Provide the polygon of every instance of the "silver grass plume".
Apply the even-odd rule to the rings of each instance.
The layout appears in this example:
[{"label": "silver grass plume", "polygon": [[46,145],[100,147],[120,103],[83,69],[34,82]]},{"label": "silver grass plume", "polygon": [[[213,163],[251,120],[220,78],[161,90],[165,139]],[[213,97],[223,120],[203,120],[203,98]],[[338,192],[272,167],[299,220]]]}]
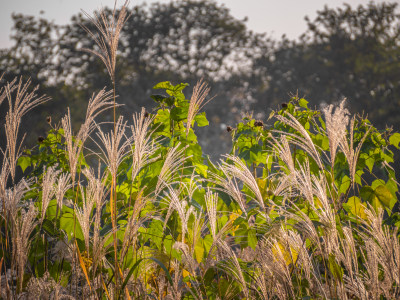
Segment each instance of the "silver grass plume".
[{"label": "silver grass plume", "polygon": [[[8,164],[13,181],[15,179],[16,165],[17,161],[21,154],[21,148],[24,137],[21,140],[18,147],[18,136],[22,118],[28,111],[45,102],[51,99],[50,97],[42,96],[38,97],[36,93],[38,86],[36,86],[30,93],[28,90],[31,83],[30,79],[25,83],[22,82],[22,78],[21,77],[17,85],[15,87],[15,80],[5,86],[4,92],[7,98],[9,107],[6,116],[5,127],[7,146],[5,152],[4,159],[8,159]],[[14,97],[12,93],[16,90]]]},{"label": "silver grass plume", "polygon": [[207,214],[210,226],[210,229],[213,239],[215,239],[217,230],[217,210],[218,198],[218,194],[216,194],[212,193],[210,189],[208,189],[205,196],[205,200],[207,212]]},{"label": "silver grass plume", "polygon": [[218,242],[219,248],[227,254],[228,258],[221,267],[223,269],[226,271],[230,272],[239,282],[242,287],[246,299],[249,299],[249,291],[245,280],[244,277],[242,269],[240,265],[237,257],[235,253],[232,249],[227,243],[226,241],[220,239]]},{"label": "silver grass plume", "polygon": [[169,185],[174,179],[178,171],[191,156],[185,156],[184,153],[187,147],[183,147],[183,148],[179,150],[180,144],[179,142],[175,147],[169,148],[165,159],[159,175],[154,194],[157,195],[162,191],[164,187]]},{"label": "silver grass plume", "polygon": [[131,145],[132,138],[125,138],[126,122],[123,121],[123,117],[121,115],[117,121],[115,125],[115,130],[113,130],[109,133],[105,133],[98,127],[97,135],[99,138],[102,146],[96,141],[94,141],[98,146],[103,155],[101,158],[107,166],[109,171],[115,180],[117,174],[118,168],[121,163],[124,159],[129,153]]},{"label": "silver grass plume", "polygon": [[192,125],[193,120],[196,115],[208,102],[212,100],[212,98],[205,102],[204,102],[206,98],[210,91],[210,89],[207,84],[207,83],[200,79],[195,86],[193,90],[192,96],[190,100],[188,111],[186,130],[186,136],[188,136],[190,128]]},{"label": "silver grass plume", "polygon": [[70,295],[65,287],[64,287],[59,283],[54,280],[47,270],[43,275],[43,276],[39,278],[31,277],[27,285],[27,289],[26,299],[54,299],[56,300],[61,299],[65,300],[69,299],[74,300],[75,298]]},{"label": "silver grass plume", "polygon": [[70,183],[70,174],[68,173],[63,173],[58,177],[56,186],[55,190],[55,194],[57,202],[57,206],[60,210],[62,207],[63,201],[65,193],[73,186]]},{"label": "silver grass plume", "polygon": [[[260,269],[264,272],[266,276],[274,285],[272,289],[276,296],[284,299],[294,297],[294,290],[292,282],[290,269],[287,261],[292,258],[290,249],[286,243],[281,243],[279,234],[275,237],[266,237],[261,243],[262,247],[259,249],[262,249],[258,255],[258,261],[260,265]],[[280,234],[286,234],[284,230],[280,230]]]},{"label": "silver grass plume", "polygon": [[12,232],[13,244],[13,253],[14,261],[16,261],[17,265],[19,288],[20,292],[22,290],[23,276],[25,273],[25,266],[27,261],[31,243],[30,236],[33,230],[37,226],[36,218],[37,214],[37,210],[33,203],[31,203],[28,209],[28,211],[22,210],[20,216],[15,216],[14,220],[14,224]]},{"label": "silver grass plume", "polygon": [[191,176],[189,180],[189,182],[184,182],[186,183],[182,186],[186,189],[189,199],[191,199],[192,198],[195,191],[200,187],[197,185],[203,181],[200,177],[200,176],[195,174],[195,170],[194,168]]},{"label": "silver grass plume", "polygon": [[130,15],[127,10],[127,7],[130,1],[126,0],[119,12],[116,19],[116,1],[110,19],[107,15],[105,9],[101,9],[100,12],[95,12],[93,17],[84,11],[83,12],[88,18],[90,21],[96,28],[100,34],[97,34],[91,30],[86,26],[82,25],[82,27],[90,36],[100,49],[99,51],[84,48],[83,50],[93,54],[101,59],[105,66],[113,82],[115,83],[115,69],[117,57],[117,52],[120,34],[123,27]]},{"label": "silver grass plume", "polygon": [[227,160],[232,160],[233,164],[230,164],[222,160],[221,169],[225,170],[223,172],[229,175],[238,179],[244,183],[255,195],[255,199],[258,203],[263,211],[265,211],[265,207],[264,200],[255,178],[244,162],[240,158],[236,156],[230,155],[226,155]]},{"label": "silver grass plume", "polygon": [[113,107],[113,102],[109,100],[112,99],[112,91],[106,92],[104,88],[98,93],[93,95],[89,101],[85,119],[84,123],[81,126],[75,138],[73,136],[70,112],[69,108],[67,114],[61,121],[63,130],[64,130],[64,135],[66,142],[66,148],[68,155],[68,160],[70,168],[70,173],[72,181],[72,184],[75,184],[75,180],[77,165],[85,142],[95,127],[94,118],[102,112],[112,107]]},{"label": "silver grass plume", "polygon": [[290,143],[298,146],[306,151],[314,160],[318,165],[321,170],[324,169],[323,163],[322,162],[318,151],[312,139],[307,131],[295,117],[289,113],[286,113],[286,117],[279,115],[275,116],[278,120],[296,130],[300,135],[278,131],[274,131],[283,135],[291,138]]},{"label": "silver grass plume", "polygon": [[191,252],[191,255],[194,256],[194,251],[197,244],[202,234],[207,227],[206,228],[206,223],[204,220],[202,212],[196,212],[196,209],[192,214],[194,215],[194,221],[191,227],[191,231],[189,235],[189,241],[192,244],[190,248]]},{"label": "silver grass plume", "polygon": [[349,123],[349,111],[344,107],[347,99],[343,99],[339,106],[331,105],[327,106],[322,109],[325,117],[326,129],[326,133],[329,140],[331,168],[333,169],[334,164],[337,151],[340,141],[346,139],[347,131],[347,127]]},{"label": "silver grass plume", "polygon": [[350,140],[348,143],[347,137],[342,137],[342,138],[339,142],[339,146],[346,158],[349,166],[349,171],[352,184],[354,184],[355,180],[356,168],[359,155],[363,144],[371,129],[371,127],[369,128],[368,129],[361,139],[357,147],[354,150],[354,133],[355,117],[353,117],[350,122]]},{"label": "silver grass plume", "polygon": [[276,156],[284,162],[287,168],[287,171],[289,175],[291,174],[295,174],[295,162],[293,159],[293,157],[287,137],[283,134],[280,138],[279,141],[274,137],[271,134],[270,137],[273,141],[268,143],[274,148],[274,152]]},{"label": "silver grass plume", "polygon": [[175,210],[176,210],[181,220],[182,231],[181,234],[182,238],[182,242],[184,242],[186,233],[188,229],[188,223],[190,216],[194,211],[193,207],[188,205],[188,202],[185,200],[180,200],[179,197],[179,193],[178,193],[170,186],[168,186],[168,193],[165,193],[165,195],[164,199],[169,202],[171,207]]},{"label": "silver grass plume", "polygon": [[[100,169],[98,170],[98,174],[96,178],[96,176],[91,168],[85,168],[82,172],[87,179],[88,185],[87,183],[84,199],[90,203],[93,203],[92,206],[96,205],[95,206],[95,210],[94,217],[90,218],[90,211],[89,214],[89,220],[82,215],[82,222],[90,225],[90,224],[94,223],[93,229],[92,244],[92,249],[93,261],[92,268],[94,275],[98,266],[101,262],[105,255],[108,248],[105,245],[106,240],[109,236],[109,234],[105,234],[104,236],[101,236],[100,231],[102,209],[109,191],[104,183],[105,177],[104,173],[102,178],[100,175]],[[85,237],[85,242],[86,246],[89,244]],[[86,238],[90,239],[90,236]]]},{"label": "silver grass plume", "polygon": [[[7,182],[10,175],[10,170],[8,161],[5,157],[3,152],[3,159],[0,172],[0,199],[4,199],[6,190],[7,188]],[[2,203],[2,209],[5,210],[4,203]]]},{"label": "silver grass plume", "polygon": [[235,202],[237,202],[242,212],[247,216],[247,204],[241,191],[238,183],[236,179],[226,170],[219,165],[219,170],[223,173],[220,175],[215,173],[211,173],[210,176],[209,181],[214,184],[218,186],[213,189],[221,191],[225,193],[231,197]]},{"label": "silver grass plume", "polygon": [[388,225],[383,225],[383,210],[380,208],[377,213],[373,208],[364,210],[367,216],[366,220],[361,220],[366,229],[366,231],[360,235],[365,239],[373,237],[373,241],[375,242],[375,251],[380,266],[382,266],[385,276],[385,280],[388,280],[388,289],[393,286],[394,282],[398,287],[400,284],[400,246],[398,238],[398,229],[390,230]]},{"label": "silver grass plume", "polygon": [[82,201],[82,208],[77,205],[75,205],[75,210],[77,219],[81,227],[83,234],[86,248],[87,252],[89,252],[90,246],[90,230],[93,219],[91,216],[92,211],[94,206],[94,200],[88,192],[85,193],[83,188],[81,189]]},{"label": "silver grass plume", "polygon": [[[140,214],[142,210],[147,204],[151,199],[144,197],[140,196],[135,199],[134,205],[131,210],[131,214],[125,227],[124,239],[123,240],[120,257],[121,263],[122,263],[130,247],[135,247],[139,228],[143,226],[143,223],[151,218],[151,214],[152,213],[148,212],[145,217],[141,217]],[[144,191],[140,191],[137,195],[141,195]]]},{"label": "silver grass plume", "polygon": [[48,206],[50,202],[56,191],[56,187],[55,185],[58,175],[60,171],[51,166],[46,169],[45,166],[43,170],[44,175],[43,176],[42,189],[42,193],[41,214],[40,223],[42,223],[45,217]]},{"label": "silver grass plume", "polygon": [[182,242],[178,242],[178,241],[174,243],[173,248],[174,249],[179,251],[183,253],[183,263],[185,267],[185,268],[189,269],[191,274],[194,275],[196,274],[197,263],[191,254],[188,245]]},{"label": "silver grass plume", "polygon": [[[77,218],[81,226],[84,235],[85,243],[88,252],[89,251],[90,241],[90,230],[93,222],[95,223],[94,227],[93,240],[93,252],[98,252],[97,248],[99,247],[100,240],[99,233],[100,229],[101,213],[104,202],[108,193],[103,183],[101,178],[96,178],[92,169],[84,168],[83,173],[87,179],[88,183],[85,189],[81,189],[82,196],[82,200],[83,204],[81,208],[76,205],[75,208]],[[96,212],[93,217],[92,212],[94,207],[96,207]]]},{"label": "silver grass plume", "polygon": [[132,156],[133,160],[132,165],[132,181],[143,167],[159,158],[160,157],[151,158],[158,148],[157,144],[153,141],[151,136],[151,132],[149,132],[149,128],[153,121],[155,117],[146,117],[145,109],[143,107],[140,114],[136,113],[133,116],[133,126],[131,126],[132,138],[134,145]]},{"label": "silver grass plume", "polygon": [[[4,86],[0,86],[0,106],[4,100],[5,100],[7,95],[4,91]],[[15,90],[16,86],[15,85],[16,80],[17,82],[17,78],[15,78],[9,83],[7,83],[10,87],[11,88],[11,92]],[[2,80],[5,74],[6,73],[4,73],[0,75],[0,81]]]},{"label": "silver grass plume", "polygon": [[0,207],[2,214],[1,212],[2,217],[6,218],[8,217],[12,219],[16,217],[18,210],[22,205],[21,201],[23,198],[26,192],[30,190],[30,186],[31,182],[30,180],[26,181],[27,180],[23,179],[16,184],[8,189],[6,189],[2,197],[2,207]]}]

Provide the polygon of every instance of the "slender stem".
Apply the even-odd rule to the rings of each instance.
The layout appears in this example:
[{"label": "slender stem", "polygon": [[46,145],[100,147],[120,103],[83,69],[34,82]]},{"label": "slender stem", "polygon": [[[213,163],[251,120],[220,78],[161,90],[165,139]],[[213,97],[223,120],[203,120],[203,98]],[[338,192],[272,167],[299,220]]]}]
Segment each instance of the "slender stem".
[{"label": "slender stem", "polygon": [[[117,202],[116,195],[117,197],[116,188],[116,174],[112,174],[111,200],[112,212],[113,212],[111,216],[112,221],[113,233],[114,254],[114,258],[115,262],[114,264],[115,272],[115,286],[117,292],[113,298],[118,299],[119,295],[118,289],[119,283],[119,276],[118,253],[118,247],[116,231],[117,213],[116,214],[117,209],[116,200]],[[115,135],[116,129],[116,86],[114,78],[112,81],[113,87],[113,115],[114,137],[114,145],[116,142],[116,133]]]}]

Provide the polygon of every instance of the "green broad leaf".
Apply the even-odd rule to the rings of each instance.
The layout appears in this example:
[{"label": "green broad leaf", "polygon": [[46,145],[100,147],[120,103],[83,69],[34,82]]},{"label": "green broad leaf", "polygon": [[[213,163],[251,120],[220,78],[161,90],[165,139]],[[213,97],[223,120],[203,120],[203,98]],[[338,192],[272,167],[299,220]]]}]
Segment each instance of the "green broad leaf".
[{"label": "green broad leaf", "polygon": [[253,249],[255,249],[257,245],[258,242],[255,229],[252,229],[248,230],[248,235],[247,233],[248,241],[248,246],[249,246]]},{"label": "green broad leaf", "polygon": [[366,207],[362,202],[361,199],[355,196],[353,196],[348,199],[347,203],[343,204],[343,206],[347,212],[349,212],[356,216],[361,218],[365,220],[367,219],[367,216],[365,211]]},{"label": "green broad leaf", "polygon": [[309,102],[303,98],[301,98],[298,103],[300,107],[306,108],[306,109],[308,108],[308,104]]},{"label": "green broad leaf", "polygon": [[60,220],[60,229],[64,231],[67,235],[68,236],[68,240],[70,240],[74,237],[74,233],[76,239],[84,240],[83,233],[81,229],[80,225],[77,219],[74,220],[73,210],[72,209],[65,206],[64,205],[62,210],[63,212],[59,220]]},{"label": "green broad leaf", "polygon": [[381,179],[378,179],[374,180],[371,184],[371,188],[375,190],[379,185],[384,185],[387,183],[383,180]]},{"label": "green broad leaf", "polygon": [[200,174],[205,178],[207,178],[207,174],[208,166],[204,164],[200,163],[194,163],[195,167],[196,167],[196,171]]},{"label": "green broad leaf", "polygon": [[329,140],[327,136],[320,134],[316,134],[314,138],[315,140],[315,144],[319,146],[322,150],[326,151],[329,150]]},{"label": "green broad leaf", "polygon": [[[55,218],[57,211],[57,201],[58,200],[54,199],[50,201],[46,212],[46,218],[50,220],[53,220]],[[59,210],[58,215],[62,214],[61,213]]]},{"label": "green broad leaf", "polygon": [[400,133],[396,133],[392,134],[389,138],[389,140],[390,144],[394,146],[398,149],[399,149],[400,137]]},{"label": "green broad leaf", "polygon": [[197,114],[194,119],[197,124],[198,127],[202,127],[207,126],[209,125],[209,121],[207,120],[205,112],[203,112],[198,114]]},{"label": "green broad leaf", "polygon": [[178,122],[186,119],[188,115],[188,106],[184,107],[176,107],[172,108],[170,118],[171,116],[171,119]]},{"label": "green broad leaf", "polygon": [[268,179],[267,178],[261,179],[263,178],[257,178],[256,181],[259,189],[264,200],[265,199],[269,197],[267,196],[270,196],[270,193],[268,189],[267,183]]},{"label": "green broad leaf", "polygon": [[341,180],[341,183],[339,188],[339,192],[342,194],[346,194],[348,189],[349,189],[351,183],[351,179],[346,175],[344,175]]},{"label": "green broad leaf", "polygon": [[168,97],[161,95],[151,95],[151,98],[157,102],[158,103],[162,104],[166,104],[167,106],[171,106],[173,105],[175,100],[174,97]]},{"label": "green broad leaf", "polygon": [[150,97],[157,102],[161,103],[163,102],[165,98],[167,98],[166,96],[160,95],[151,95]]},{"label": "green broad leaf", "polygon": [[200,145],[198,144],[191,144],[186,150],[186,155],[188,156],[192,155],[193,156],[192,160],[196,161],[198,159],[202,157],[202,150]]},{"label": "green broad leaf", "polygon": [[170,81],[163,81],[165,82],[160,82],[156,84],[153,88],[154,89],[172,89],[174,87],[171,83]]},{"label": "green broad leaf", "polygon": [[205,236],[203,240],[203,243],[206,253],[210,253],[208,252],[210,251],[213,244],[213,239],[211,234],[209,234]]},{"label": "green broad leaf", "polygon": [[44,219],[43,224],[42,222],[42,227],[45,232],[51,236],[55,237],[54,236],[56,235],[57,231],[56,226],[55,228],[54,223],[47,219]]},{"label": "green broad leaf", "polygon": [[355,181],[357,184],[362,185],[361,179],[363,174],[364,174],[364,170],[361,169],[361,170],[356,171],[355,176]]},{"label": "green broad leaf", "polygon": [[370,203],[374,208],[376,211],[380,208],[385,208],[392,209],[393,204],[394,206],[394,201],[392,201],[394,198],[390,191],[383,185],[378,185],[377,187],[373,188],[369,186],[365,186],[361,188],[360,192],[360,196],[366,201]]},{"label": "green broad leaf", "polygon": [[25,172],[26,169],[31,166],[31,157],[29,156],[21,156],[18,160],[17,165],[21,166],[22,172]]},{"label": "green broad leaf", "polygon": [[393,199],[393,196],[387,188],[383,185],[379,185],[375,190],[375,194],[381,203],[386,207],[391,209],[392,208],[390,204],[391,204],[391,200]]},{"label": "green broad leaf", "polygon": [[203,278],[205,284],[209,286],[211,285],[212,281],[213,281],[216,274],[216,273],[213,268],[208,268],[208,269],[205,274]]},{"label": "green broad leaf", "polygon": [[[372,152],[371,150],[369,154],[365,154],[363,152],[361,156],[360,154],[360,158],[362,158],[364,157],[365,159],[365,164],[370,172],[372,172],[375,162],[375,157]],[[365,157],[364,156],[365,155]]]},{"label": "green broad leaf", "polygon": [[202,241],[199,241],[195,247],[194,248],[194,252],[196,260],[199,264],[203,259],[204,253],[205,252],[205,248]]},{"label": "green broad leaf", "polygon": [[163,222],[159,220],[153,220],[148,229],[147,232],[150,238],[154,243],[157,247],[159,249],[161,249],[161,247],[163,236]]},{"label": "green broad leaf", "polygon": [[182,90],[186,87],[190,85],[187,83],[180,83],[178,84],[174,86],[173,86],[171,90],[176,93],[182,92]]},{"label": "green broad leaf", "polygon": [[171,255],[171,251],[173,250],[173,239],[171,235],[167,235],[167,237],[166,235],[163,241],[164,248],[167,254],[170,255]]}]

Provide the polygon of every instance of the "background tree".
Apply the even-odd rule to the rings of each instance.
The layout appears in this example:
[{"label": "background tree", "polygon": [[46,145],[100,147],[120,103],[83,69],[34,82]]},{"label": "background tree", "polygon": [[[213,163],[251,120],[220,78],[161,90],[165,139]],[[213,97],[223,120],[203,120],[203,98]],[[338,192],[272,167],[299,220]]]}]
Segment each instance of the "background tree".
[{"label": "background tree", "polygon": [[[117,92],[121,103],[125,104],[119,112],[128,115],[142,107],[149,107],[152,88],[158,81],[188,82],[193,86],[196,80],[202,77],[210,83],[212,94],[218,96],[205,108],[212,126],[199,130],[199,138],[205,151],[215,157],[229,148],[230,136],[223,129],[228,125],[234,125],[243,112],[254,110],[256,118],[261,119],[278,104],[287,100],[289,93],[304,95],[315,105],[339,101],[346,96],[352,111],[365,111],[378,127],[383,128],[387,124],[399,128],[400,70],[399,65],[400,55],[399,40],[400,24],[396,3],[371,3],[353,8],[348,5],[335,9],[326,7],[317,13],[315,20],[306,19],[308,29],[297,42],[283,37],[280,41],[272,40],[264,34],[256,34],[247,29],[245,21],[234,18],[227,8],[212,1],[177,1],[166,4],[138,5],[130,9],[131,16],[121,34],[121,44],[117,62]],[[92,92],[109,85],[106,70],[99,60],[80,50],[84,48],[95,49],[93,42],[81,26],[92,26],[82,14],[76,14],[66,26],[58,26],[44,19],[20,15],[14,15],[13,48],[0,50],[0,71],[7,71],[7,79],[20,75],[32,77],[34,83],[40,83],[42,93],[49,94],[54,100],[43,106],[42,111],[50,112],[56,121],[64,113],[66,106],[70,106],[76,121],[83,119],[82,103],[88,102]],[[39,135],[46,118],[39,111],[31,117],[35,122],[35,131],[31,136]]]},{"label": "background tree", "polygon": [[361,5],[355,8],[345,4],[343,8],[332,9],[327,7],[317,13],[317,17],[312,21],[306,17],[308,29],[298,42],[282,39],[272,57],[264,57],[258,60],[254,65],[260,68],[259,74],[268,84],[256,98],[265,98],[274,103],[282,100],[288,91],[305,95],[315,104],[327,103],[339,101],[345,97],[349,99],[349,103],[353,111],[366,112],[369,116],[379,127],[383,127],[387,124],[398,128],[400,124],[399,112],[400,102],[400,49],[399,45],[400,23],[400,16],[396,13],[397,3],[375,3],[371,2],[367,5]]}]

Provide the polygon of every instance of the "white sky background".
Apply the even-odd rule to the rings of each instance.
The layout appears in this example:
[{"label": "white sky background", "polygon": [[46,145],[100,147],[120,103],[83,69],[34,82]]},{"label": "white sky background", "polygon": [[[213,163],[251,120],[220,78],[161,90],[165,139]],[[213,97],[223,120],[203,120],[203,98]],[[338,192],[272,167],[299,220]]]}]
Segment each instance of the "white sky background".
[{"label": "white sky background", "polygon": [[[287,0],[217,0],[217,2],[223,4],[230,9],[232,15],[237,18],[241,19],[248,17],[247,25],[249,29],[260,33],[265,32],[274,37],[279,39],[284,33],[290,38],[295,39],[306,30],[306,23],[303,18],[307,15],[312,19],[316,16],[316,11],[323,9],[324,5],[331,7],[340,7],[344,2],[349,3],[353,8],[361,4],[366,4],[370,1],[364,0]],[[89,13],[104,6],[114,7],[114,0],[0,0],[0,48],[11,47],[11,42],[9,38],[13,24],[11,17],[12,12],[39,16],[40,11],[44,11],[44,17],[51,20],[58,24],[65,24],[69,22],[71,16],[77,13],[82,9]],[[130,5],[155,2],[169,3],[171,0],[157,0],[139,1],[131,0]],[[400,3],[400,0],[392,0],[388,2],[395,2]],[[122,5],[124,0],[119,0],[118,4]],[[383,2],[379,0],[374,0],[374,2]]]}]

